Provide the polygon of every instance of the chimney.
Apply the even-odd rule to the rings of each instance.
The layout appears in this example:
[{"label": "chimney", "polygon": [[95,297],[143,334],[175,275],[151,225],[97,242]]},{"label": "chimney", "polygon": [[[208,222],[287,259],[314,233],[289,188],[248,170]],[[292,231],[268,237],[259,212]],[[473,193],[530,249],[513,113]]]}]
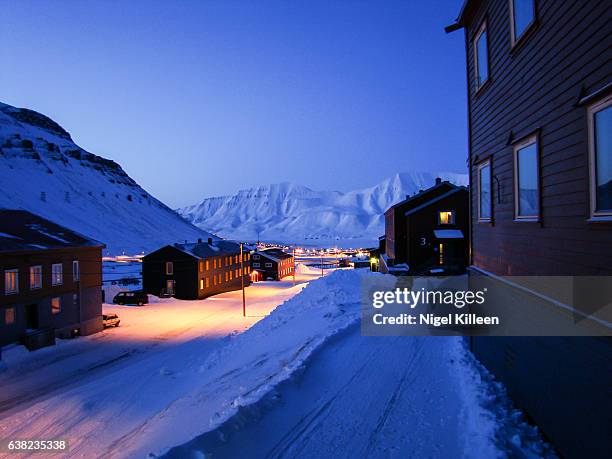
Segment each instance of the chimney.
[{"label": "chimney", "polygon": [[208,245],[212,245],[213,244],[213,240],[210,236],[208,239]]},{"label": "chimney", "polygon": [[441,184],[442,181],[440,177],[437,177],[435,180],[435,184],[437,185]]},{"label": "chimney", "polygon": [[197,241],[199,244],[202,243],[202,239],[200,238],[199,237]]}]

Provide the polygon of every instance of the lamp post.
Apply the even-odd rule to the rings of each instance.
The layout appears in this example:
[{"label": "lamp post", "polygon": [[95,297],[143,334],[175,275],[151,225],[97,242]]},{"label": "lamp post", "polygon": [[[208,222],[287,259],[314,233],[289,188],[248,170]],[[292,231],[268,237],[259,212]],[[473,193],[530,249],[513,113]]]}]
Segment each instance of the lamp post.
[{"label": "lamp post", "polygon": [[295,276],[295,270],[296,266],[295,261],[295,245],[293,248],[293,286],[295,286],[296,279]]},{"label": "lamp post", "polygon": [[243,248],[243,244],[241,241],[240,246],[240,253],[241,273],[241,277],[242,297],[243,313],[243,317],[246,317],[246,306],[245,295],[244,274],[244,259]]}]

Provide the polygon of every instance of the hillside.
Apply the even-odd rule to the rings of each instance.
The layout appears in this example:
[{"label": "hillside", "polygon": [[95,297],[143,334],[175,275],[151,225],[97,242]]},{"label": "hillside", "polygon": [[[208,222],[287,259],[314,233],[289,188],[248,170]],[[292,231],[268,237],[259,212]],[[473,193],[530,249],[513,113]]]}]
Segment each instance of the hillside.
[{"label": "hillside", "polygon": [[190,224],[142,188],[124,172],[119,164],[86,151],[75,144],[67,131],[51,119],[32,110],[16,108],[0,102],[0,207],[27,210],[105,243],[108,247],[104,254],[133,254],[149,251],[167,243],[208,237],[208,233]]}]

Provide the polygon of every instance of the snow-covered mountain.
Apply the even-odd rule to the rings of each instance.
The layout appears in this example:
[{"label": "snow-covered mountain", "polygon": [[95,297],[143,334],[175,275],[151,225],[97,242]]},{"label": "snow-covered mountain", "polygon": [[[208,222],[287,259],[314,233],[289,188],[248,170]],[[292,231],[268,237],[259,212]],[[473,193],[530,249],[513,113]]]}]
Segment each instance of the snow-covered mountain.
[{"label": "snow-covered mountain", "polygon": [[372,187],[343,193],[336,191],[314,191],[306,187],[289,183],[283,183],[242,190],[231,196],[207,198],[198,204],[182,208],[177,211],[195,225],[224,237],[241,239],[308,244],[323,246],[372,246],[384,231],[384,211],[392,205],[419,191],[434,185],[436,176],[460,185],[466,185],[468,181],[467,174],[446,173],[410,172],[397,174]]},{"label": "snow-covered mountain", "polygon": [[208,233],[190,224],[147,192],[125,173],[119,164],[85,151],[73,142],[69,133],[51,119],[32,110],[16,108],[0,102],[0,208],[25,209],[107,244],[106,254],[120,254],[124,251],[129,254],[149,251],[167,243],[209,237]]}]

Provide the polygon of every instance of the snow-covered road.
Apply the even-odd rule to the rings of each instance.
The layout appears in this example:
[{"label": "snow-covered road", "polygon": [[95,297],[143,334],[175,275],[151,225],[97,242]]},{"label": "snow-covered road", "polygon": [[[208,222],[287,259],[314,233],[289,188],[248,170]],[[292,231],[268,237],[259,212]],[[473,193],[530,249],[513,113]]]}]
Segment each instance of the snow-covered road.
[{"label": "snow-covered road", "polygon": [[467,351],[460,339],[452,337],[362,337],[357,326],[352,326],[327,342],[322,350],[313,355],[303,370],[281,384],[258,403],[243,408],[220,427],[168,452],[163,459],[218,457],[227,459],[252,458],[447,458],[540,457],[554,455],[549,447],[541,441],[536,430],[525,423],[521,413],[513,409],[501,386],[492,382]]},{"label": "snow-covered road", "polygon": [[226,336],[242,332],[264,317],[277,306],[300,292],[307,282],[318,277],[317,273],[301,272],[297,277],[297,286],[290,281],[257,283],[247,289],[247,318],[242,318],[242,297],[240,291],[223,294],[202,301],[158,300],[144,307],[104,305],[105,311],[119,313],[122,325],[88,337],[59,342],[54,346],[30,353],[22,346],[12,346],[2,353],[8,369],[0,374],[0,438],[68,438],[72,451],[96,457],[95,450],[124,435],[122,430],[140,424],[163,409],[174,400],[190,390],[197,381],[192,378],[177,378],[173,367],[178,362],[187,367],[190,359],[205,359],[208,354],[227,343]]}]

